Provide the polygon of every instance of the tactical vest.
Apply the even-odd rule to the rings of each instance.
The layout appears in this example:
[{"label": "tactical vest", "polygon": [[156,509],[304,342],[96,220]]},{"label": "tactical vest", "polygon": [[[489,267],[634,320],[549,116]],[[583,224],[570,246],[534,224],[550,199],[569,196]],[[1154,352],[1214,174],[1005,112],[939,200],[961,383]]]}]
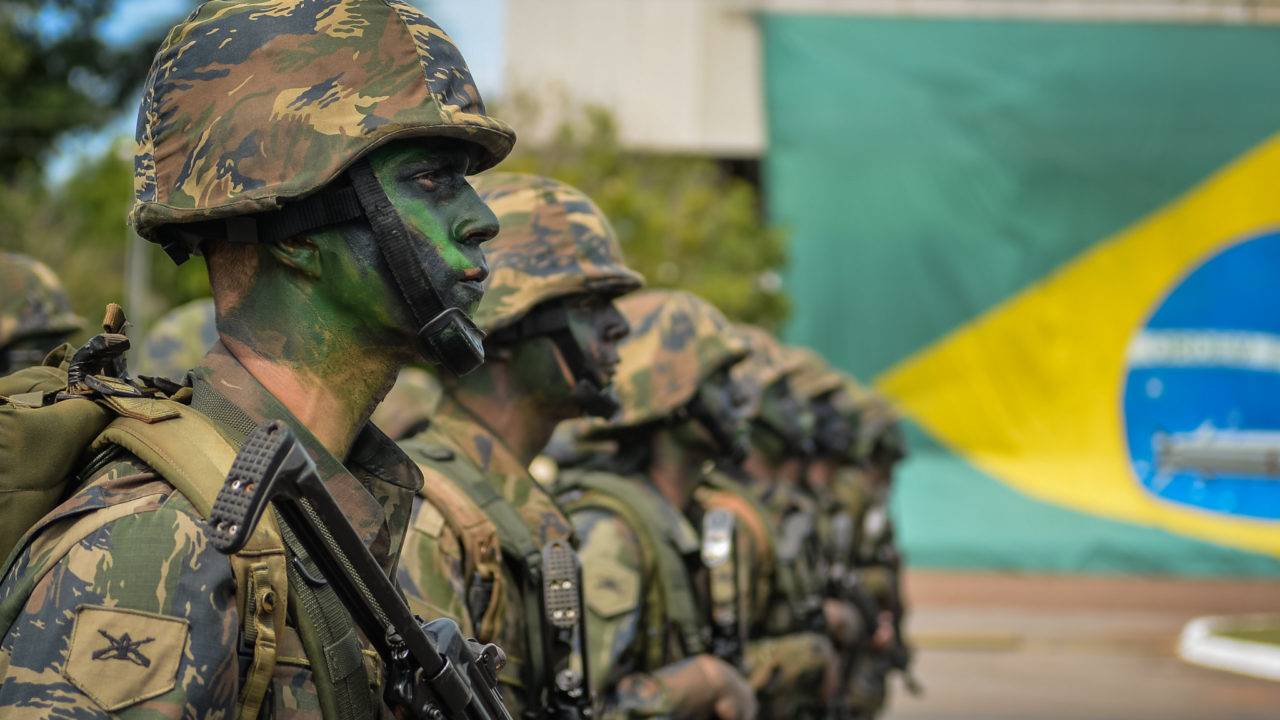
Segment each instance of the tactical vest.
[{"label": "tactical vest", "polygon": [[[521,607],[528,658],[522,658],[526,717],[542,717],[549,702],[544,693],[569,693],[564,702],[585,704],[588,696],[582,671],[573,667],[584,668],[585,622],[581,599],[581,574],[574,553],[572,573],[545,555],[554,542],[542,549],[518,510],[497,491],[491,479],[476,466],[445,445],[423,440],[410,440],[400,444],[417,462],[452,482],[425,482],[421,494],[443,512],[446,522],[459,536],[464,548],[468,607],[479,638],[497,641],[506,587],[501,568],[504,561],[520,584]],[[489,586],[480,599],[471,597],[478,582]],[[569,543],[561,541],[562,550],[573,552]],[[572,591],[573,599],[563,596]]]},{"label": "tactical vest", "polygon": [[[644,578],[650,581],[644,591],[642,611],[646,640],[644,655],[647,670],[652,670],[684,657],[707,652],[710,631],[698,608],[690,570],[700,550],[697,538],[677,511],[666,512],[659,504],[663,501],[644,488],[640,478],[625,478],[609,473],[574,470],[562,473],[554,486],[561,505],[570,514],[587,510],[601,510],[618,515],[639,539]],[[680,654],[675,656],[669,651],[667,640],[673,634],[681,644]]]},{"label": "tactical vest", "polygon": [[777,551],[775,539],[776,530],[772,527],[766,512],[745,487],[717,472],[713,472],[704,477],[702,483],[694,492],[694,500],[703,508],[723,508],[733,513],[739,524],[750,538],[756,552],[752,558],[755,578],[767,578],[768,581],[750,589],[755,593],[750,599],[752,624],[763,623],[773,591],[778,584]]},{"label": "tactical vest", "polygon": [[[185,387],[169,399],[100,395],[41,404],[44,395],[67,388],[66,362],[60,365],[29,368],[0,379],[0,490],[13,500],[15,512],[7,515],[2,538],[8,555],[2,576],[6,575],[31,536],[33,526],[68,495],[75,469],[115,445],[138,457],[191,503],[199,516],[206,518],[237,451],[206,416],[188,406],[192,391]],[[275,671],[278,639],[284,631],[289,602],[297,605],[297,630],[308,658],[325,718],[370,718],[380,702],[371,692],[366,660],[351,623],[329,586],[316,589],[299,580],[297,564],[319,575],[304,554],[289,564],[284,545],[299,549],[288,530],[267,513],[245,547],[229,559],[236,584],[241,624],[240,647],[253,649],[239,700],[237,718],[258,718]],[[33,572],[37,578],[48,572],[75,543],[115,519],[110,512],[91,513],[92,522],[76,525],[78,536],[60,544]],[[0,608],[0,636],[7,633],[26,599],[17,597]]]}]

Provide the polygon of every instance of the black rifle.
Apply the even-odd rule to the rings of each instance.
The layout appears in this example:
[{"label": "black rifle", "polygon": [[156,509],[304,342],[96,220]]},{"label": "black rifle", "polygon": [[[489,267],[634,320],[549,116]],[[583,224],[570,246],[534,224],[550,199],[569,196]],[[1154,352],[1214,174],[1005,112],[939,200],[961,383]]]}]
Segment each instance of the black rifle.
[{"label": "black rifle", "polygon": [[291,528],[383,660],[385,668],[384,700],[399,716],[419,720],[512,720],[498,693],[497,673],[505,659],[499,647],[463,640],[456,622],[443,618],[426,623],[412,614],[393,584],[364,545],[318,475],[311,457],[282,422],[273,420],[255,429],[246,439],[213,506],[208,522],[213,546],[226,555],[242,549],[271,501]]},{"label": "black rifle", "polygon": [[[587,661],[584,608],[580,563],[576,552],[566,540],[552,540],[541,549],[541,583],[539,605],[542,616],[542,642],[545,667],[551,670],[552,675],[545,708],[530,707],[527,714],[554,720],[588,720],[593,717]],[[579,667],[573,667],[575,656],[579,662]]]}]

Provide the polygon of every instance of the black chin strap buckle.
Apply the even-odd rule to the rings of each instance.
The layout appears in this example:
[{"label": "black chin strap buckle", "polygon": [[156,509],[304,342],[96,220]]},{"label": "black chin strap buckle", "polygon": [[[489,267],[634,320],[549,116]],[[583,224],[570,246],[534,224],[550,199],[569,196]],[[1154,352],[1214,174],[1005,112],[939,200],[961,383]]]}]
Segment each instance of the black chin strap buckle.
[{"label": "black chin strap buckle", "polygon": [[571,395],[580,408],[589,416],[606,419],[612,418],[620,410],[621,405],[612,387],[602,387],[592,379],[582,378],[576,381],[571,391]]},{"label": "black chin strap buckle", "polygon": [[455,376],[463,376],[477,369],[485,361],[484,340],[485,334],[462,309],[451,307],[439,313],[418,331],[417,337],[427,357],[433,359]]}]

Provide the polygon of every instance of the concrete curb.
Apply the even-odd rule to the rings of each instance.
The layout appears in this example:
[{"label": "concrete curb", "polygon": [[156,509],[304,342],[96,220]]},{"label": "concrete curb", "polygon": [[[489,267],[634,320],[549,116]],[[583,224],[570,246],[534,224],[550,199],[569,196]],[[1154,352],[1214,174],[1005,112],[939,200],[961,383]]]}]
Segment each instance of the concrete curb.
[{"label": "concrete curb", "polygon": [[1184,628],[1179,638],[1178,653],[1183,660],[1196,665],[1233,672],[1267,680],[1280,681],[1280,645],[1239,640],[1223,637],[1215,634],[1216,629],[1228,627],[1241,628],[1265,621],[1273,627],[1276,620],[1274,615],[1262,616],[1210,616],[1193,619]]}]

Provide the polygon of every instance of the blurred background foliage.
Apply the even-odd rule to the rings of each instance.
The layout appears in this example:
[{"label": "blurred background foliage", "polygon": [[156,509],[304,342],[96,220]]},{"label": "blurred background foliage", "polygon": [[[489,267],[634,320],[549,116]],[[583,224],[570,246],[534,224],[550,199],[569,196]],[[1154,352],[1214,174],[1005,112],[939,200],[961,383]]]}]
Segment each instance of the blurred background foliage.
[{"label": "blurred background foliage", "polygon": [[[20,0],[0,5],[0,93],[12,101],[0,107],[0,211],[7,220],[0,246],[42,259],[61,276],[80,315],[96,321],[107,301],[125,302],[131,316],[144,324],[175,305],[209,294],[202,262],[194,261],[177,268],[153,245],[133,242],[125,218],[132,194],[132,142],[123,136],[104,152],[79,156],[65,179],[52,180],[48,168],[62,138],[120,125],[120,118],[130,116],[162,28],[124,45],[103,43],[96,30],[113,3],[108,0]],[[757,188],[709,158],[634,153],[621,146],[612,116],[602,108],[578,108],[559,113],[536,144],[524,140],[501,169],[550,175],[581,188],[598,202],[616,228],[629,261],[656,286],[679,286],[704,295],[735,318],[777,329],[789,311],[778,274],[786,259],[783,233],[764,224]],[[494,110],[517,127],[547,122],[537,100],[517,94]],[[131,245],[146,255],[128,259]],[[140,276],[145,286],[125,287]],[[561,97],[556,109],[573,107]]]},{"label": "blurred background foliage", "polygon": [[[685,288],[709,299],[734,319],[757,323],[776,331],[786,318],[790,306],[781,288],[780,272],[786,261],[785,236],[779,229],[765,225],[758,190],[745,179],[731,175],[722,166],[709,158],[629,152],[620,145],[613,116],[603,107],[582,107],[564,114],[538,142],[521,141],[499,170],[536,173],[553,177],[580,188],[602,208],[618,234],[629,264],[644,274],[652,286]],[[542,101],[517,93],[494,112],[520,130],[544,126]],[[571,104],[561,98],[557,105]]]}]

